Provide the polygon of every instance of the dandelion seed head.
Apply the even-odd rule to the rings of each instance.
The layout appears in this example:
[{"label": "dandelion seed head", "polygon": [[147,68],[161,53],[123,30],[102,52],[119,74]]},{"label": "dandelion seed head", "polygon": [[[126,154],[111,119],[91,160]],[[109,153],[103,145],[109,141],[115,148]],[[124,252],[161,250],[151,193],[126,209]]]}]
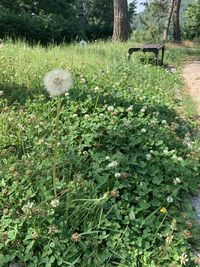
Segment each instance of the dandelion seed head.
[{"label": "dandelion seed head", "polygon": [[73,84],[73,81],[71,72],[60,69],[56,69],[47,73],[45,77],[44,78],[44,85],[46,89],[51,97],[59,96],[65,93],[70,89]]},{"label": "dandelion seed head", "polygon": [[168,198],[167,196],[167,201],[168,203],[172,203],[173,201],[173,199],[170,195]]},{"label": "dandelion seed head", "polygon": [[80,48],[82,48],[82,49],[87,47],[87,42],[86,41],[82,39],[79,44]]}]

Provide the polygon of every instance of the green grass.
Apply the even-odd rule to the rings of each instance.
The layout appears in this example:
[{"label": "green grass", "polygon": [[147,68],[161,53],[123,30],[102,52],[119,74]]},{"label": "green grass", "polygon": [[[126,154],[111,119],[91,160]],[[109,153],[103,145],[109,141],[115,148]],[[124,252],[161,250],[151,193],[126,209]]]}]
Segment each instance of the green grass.
[{"label": "green grass", "polygon": [[[196,136],[197,126],[182,109],[184,104],[177,96],[177,90],[182,90],[183,85],[179,72],[170,75],[164,68],[141,62],[141,55],[132,56],[131,62],[127,60],[127,50],[132,44],[117,44],[97,42],[82,50],[76,45],[43,48],[39,46],[32,47],[20,42],[13,44],[8,41],[0,51],[0,88],[4,93],[0,100],[1,115],[0,122],[0,209],[1,214],[0,239],[0,266],[6,266],[13,261],[23,263],[27,266],[56,266],[106,267],[181,266],[180,256],[185,252],[188,258],[187,266],[195,266],[192,250],[196,243],[197,229],[189,200],[190,192],[195,193],[198,188],[199,170],[199,141]],[[52,169],[55,139],[57,135],[55,128],[55,121],[57,100],[48,96],[44,89],[43,78],[46,73],[55,68],[69,69],[73,73],[74,84],[68,96],[61,97],[62,104],[59,129],[56,167],[57,179],[56,187],[59,201],[55,207]],[[187,55],[188,51],[178,51],[173,49],[166,52],[166,63],[174,64]],[[117,162],[116,167],[109,167],[111,162]]]}]

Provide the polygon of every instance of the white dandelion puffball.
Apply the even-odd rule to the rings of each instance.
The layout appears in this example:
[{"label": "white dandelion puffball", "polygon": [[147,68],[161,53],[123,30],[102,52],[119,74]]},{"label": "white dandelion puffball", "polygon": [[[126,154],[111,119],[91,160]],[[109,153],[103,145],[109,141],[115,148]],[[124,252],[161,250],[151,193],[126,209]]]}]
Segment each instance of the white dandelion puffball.
[{"label": "white dandelion puffball", "polygon": [[46,89],[50,95],[51,96],[59,96],[65,93],[70,89],[73,84],[73,81],[71,72],[60,69],[56,69],[47,73],[45,77],[44,78],[44,84]]},{"label": "white dandelion puffball", "polygon": [[79,44],[80,48],[82,48],[82,49],[86,47],[87,47],[87,42],[86,41],[82,39]]},{"label": "white dandelion puffball", "polygon": [[167,201],[168,203],[172,203],[173,201],[173,199],[170,195],[168,198],[167,196]]}]

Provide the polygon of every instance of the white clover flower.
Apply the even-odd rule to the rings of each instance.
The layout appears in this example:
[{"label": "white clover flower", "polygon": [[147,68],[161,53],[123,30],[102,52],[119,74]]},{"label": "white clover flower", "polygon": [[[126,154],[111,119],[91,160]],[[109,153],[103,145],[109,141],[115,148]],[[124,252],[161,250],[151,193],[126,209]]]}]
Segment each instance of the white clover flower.
[{"label": "white clover flower", "polygon": [[133,110],[133,106],[131,105],[127,110],[128,112],[132,112]]},{"label": "white clover flower", "polygon": [[32,202],[28,202],[27,204],[23,205],[22,210],[25,214],[30,214],[31,212],[32,207],[33,209],[34,203]]},{"label": "white clover flower", "polygon": [[44,78],[44,85],[51,97],[58,96],[59,96],[65,93],[70,89],[73,84],[73,81],[71,72],[60,69],[56,69],[47,73],[45,77]]},{"label": "white clover flower", "polygon": [[99,115],[101,118],[105,116],[103,115],[105,114],[101,113]]},{"label": "white clover flower", "polygon": [[140,111],[142,113],[144,113],[146,111],[143,107]]},{"label": "white clover flower", "polygon": [[107,108],[108,112],[113,112],[114,111],[114,107],[112,106],[110,106]]},{"label": "white clover flower", "polygon": [[147,160],[151,160],[152,157],[151,154],[147,154],[146,157]]},{"label": "white clover flower", "polygon": [[110,159],[110,156],[106,156],[105,159],[108,160]]},{"label": "white clover flower", "polygon": [[81,80],[81,83],[85,83],[86,82],[85,78],[81,78],[80,82]]},{"label": "white clover flower", "polygon": [[112,168],[117,167],[118,164],[117,161],[114,161],[108,164],[108,168]]},{"label": "white clover flower", "polygon": [[142,128],[141,131],[142,133],[146,133],[148,131],[144,128]]},{"label": "white clover flower", "polygon": [[82,49],[87,47],[87,42],[86,41],[82,39],[79,44],[80,48],[82,48]]},{"label": "white clover flower", "polygon": [[53,199],[50,204],[51,204],[52,207],[55,208],[59,206],[59,200],[57,199]]},{"label": "white clover flower", "polygon": [[182,183],[181,182],[180,178],[177,177],[174,179],[173,180],[174,185],[177,185],[178,183]]},{"label": "white clover flower", "polygon": [[121,177],[121,173],[115,173],[115,177],[117,178]]},{"label": "white clover flower", "polygon": [[1,97],[4,93],[4,91],[0,91],[0,95]]},{"label": "white clover flower", "polygon": [[167,121],[166,120],[162,120],[161,123],[163,124],[167,124]]},{"label": "white clover flower", "polygon": [[100,90],[100,89],[97,85],[94,89],[95,92],[99,92]]},{"label": "white clover flower", "polygon": [[173,201],[173,199],[170,195],[168,198],[167,196],[167,201],[168,203],[172,203]]},{"label": "white clover flower", "polygon": [[166,148],[164,151],[163,149],[163,154],[168,155],[169,153],[169,152]]},{"label": "white clover flower", "polygon": [[179,161],[183,161],[183,158],[182,157],[178,157],[177,160]]},{"label": "white clover flower", "polygon": [[91,117],[87,114],[85,114],[84,117],[85,119],[89,119]]}]

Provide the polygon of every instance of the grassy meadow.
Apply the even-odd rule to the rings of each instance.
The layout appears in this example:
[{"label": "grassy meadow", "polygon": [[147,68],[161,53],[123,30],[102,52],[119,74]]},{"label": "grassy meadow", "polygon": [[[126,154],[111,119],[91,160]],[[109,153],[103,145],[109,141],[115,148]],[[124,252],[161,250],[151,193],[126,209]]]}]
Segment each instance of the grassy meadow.
[{"label": "grassy meadow", "polygon": [[[199,247],[198,227],[195,222],[195,215],[190,203],[190,193],[195,193],[198,189],[200,165],[198,131],[198,125],[192,118],[191,110],[187,110],[188,99],[183,92],[183,82],[180,75],[181,64],[187,57],[200,55],[200,49],[174,48],[167,49],[164,63],[175,65],[178,71],[172,74],[164,68],[149,64],[149,55],[135,54],[128,62],[127,52],[132,43],[116,44],[99,42],[91,44],[82,50],[79,45],[42,47],[38,45],[32,47],[22,42],[7,42],[0,50],[0,90],[4,92],[0,97],[0,241],[0,266],[5,267],[14,262],[30,267],[42,266],[47,267],[67,266],[74,267],[161,267],[198,266],[192,249]],[[71,71],[73,78],[73,85],[68,94],[61,97],[61,108],[58,128],[55,127],[58,98],[50,98],[44,88],[43,81],[46,72],[59,68]],[[57,175],[56,186],[56,199],[52,179],[52,168],[55,162]],[[56,143],[57,157],[53,157]]]}]

